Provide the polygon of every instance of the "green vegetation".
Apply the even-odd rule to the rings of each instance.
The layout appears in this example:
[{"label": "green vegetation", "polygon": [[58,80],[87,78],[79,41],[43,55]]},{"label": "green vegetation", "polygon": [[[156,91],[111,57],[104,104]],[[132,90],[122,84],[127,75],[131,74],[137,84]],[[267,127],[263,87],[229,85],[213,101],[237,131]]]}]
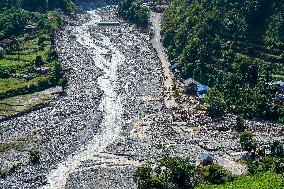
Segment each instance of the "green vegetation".
[{"label": "green vegetation", "polygon": [[140,4],[141,3],[137,0],[120,0],[118,6],[118,14],[123,18],[138,25],[139,26],[144,27],[148,25],[149,11],[150,10],[146,7]]},{"label": "green vegetation", "polygon": [[[134,179],[139,189],[191,189],[195,188],[199,189],[203,188],[207,189],[212,188],[225,188],[231,188],[250,189],[248,188],[263,189],[274,188],[279,189],[284,187],[284,155],[283,144],[277,141],[273,142],[270,147],[270,153],[267,154],[265,149],[261,148],[253,141],[252,134],[247,131],[240,134],[240,142],[243,149],[248,151],[250,157],[246,162],[248,170],[248,174],[239,176],[235,176],[226,171],[224,168],[219,165],[212,163],[205,166],[201,163],[195,165],[191,164],[189,158],[173,157],[169,157],[168,152],[165,157],[156,163],[146,163],[138,168],[134,175]],[[241,123],[243,121],[239,118]]]},{"label": "green vegetation", "polygon": [[254,142],[252,137],[253,137],[251,133],[247,131],[245,131],[241,133],[240,136],[240,142],[241,146],[243,149],[243,150],[251,152],[251,151],[256,150],[256,144]]},{"label": "green vegetation", "polygon": [[[233,112],[246,118],[258,117],[264,119],[277,120],[284,117],[284,110],[282,105],[272,102],[276,91],[269,83],[284,75],[283,69],[284,27],[284,22],[283,18],[284,10],[284,6],[283,2],[276,0],[262,0],[246,1],[234,0],[230,1],[224,0],[175,0],[166,11],[164,15],[162,29],[163,44],[167,49],[170,60],[178,59],[178,68],[181,72],[181,77],[186,78],[191,77],[200,82],[211,87],[218,99],[212,94],[208,99],[209,107],[213,107],[217,104],[222,106],[216,110],[209,109],[208,111],[211,116],[222,116],[224,110]],[[210,113],[217,111],[217,115]],[[225,102],[225,107],[223,107],[223,102]]]},{"label": "green vegetation", "polygon": [[59,62],[57,53],[54,49],[54,38],[55,32],[59,29],[62,24],[60,8],[65,13],[73,12],[75,8],[74,3],[70,0],[55,0],[51,1],[43,0],[5,0],[0,2],[0,44],[1,48],[0,57],[0,99],[26,94],[42,90],[59,84],[59,82],[62,76],[62,70]]},{"label": "green vegetation", "polygon": [[235,129],[240,132],[243,132],[245,129],[245,123],[244,119],[240,116],[237,116],[236,120]]},{"label": "green vegetation", "polygon": [[30,161],[35,164],[36,163],[38,163],[39,162],[41,157],[41,153],[39,151],[35,149],[31,150],[30,149],[29,155]]},{"label": "green vegetation", "polygon": [[271,189],[282,189],[284,186],[284,180],[283,176],[267,172],[269,173],[261,173],[251,176],[243,176],[238,178],[231,182],[226,182],[225,184],[219,185],[206,185],[198,187],[196,188],[199,189]]},{"label": "green vegetation", "polygon": [[21,8],[31,12],[45,12],[56,9],[61,9],[63,12],[68,13],[69,13],[75,10],[75,4],[71,1],[73,0],[1,0],[0,5],[0,10],[3,10],[15,8]]},{"label": "green vegetation", "polygon": [[187,158],[183,158],[165,157],[156,164],[146,163],[138,168],[134,175],[135,182],[136,182],[139,189],[191,189],[195,188],[199,189],[203,188],[205,189],[218,188],[223,189],[231,188],[248,189],[252,188],[259,189],[257,188],[263,189],[274,188],[279,189],[284,187],[284,178],[283,174],[284,166],[284,160],[280,158],[270,158],[272,157],[265,158],[260,161],[254,161],[248,162],[249,171],[254,170],[247,175],[233,176],[217,164],[212,164],[208,166],[196,166],[191,164]]}]

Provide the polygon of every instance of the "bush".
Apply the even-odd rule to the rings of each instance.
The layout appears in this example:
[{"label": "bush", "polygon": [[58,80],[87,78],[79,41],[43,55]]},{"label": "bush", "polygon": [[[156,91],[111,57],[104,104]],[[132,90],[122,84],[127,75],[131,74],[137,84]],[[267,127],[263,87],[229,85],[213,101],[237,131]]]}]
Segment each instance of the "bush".
[{"label": "bush", "polygon": [[227,171],[223,170],[225,169],[219,165],[215,164],[213,164],[208,167],[207,176],[205,177],[207,181],[213,184],[220,184],[225,183],[228,179],[229,181],[231,177],[230,175]]},{"label": "bush", "polygon": [[271,153],[272,156],[277,157],[284,157],[283,144],[282,144],[278,141],[274,141],[271,145],[270,147]]},{"label": "bush", "polygon": [[237,116],[236,120],[235,129],[240,132],[243,132],[245,129],[245,124],[244,126],[245,121],[244,120],[241,116]]},{"label": "bush", "polygon": [[138,186],[138,189],[155,188],[157,189],[160,188],[162,189],[167,188],[190,189],[194,187],[195,181],[195,166],[191,165],[187,158],[180,158],[166,157],[158,162],[157,168],[151,164],[147,163],[138,168],[134,175],[135,181]]},{"label": "bush", "polygon": [[146,164],[145,164],[139,167],[135,173],[134,174],[134,179],[138,187],[138,189],[142,189],[149,188],[149,187],[151,184],[151,176],[152,168],[152,164],[148,163]]},{"label": "bush", "polygon": [[34,65],[37,67],[41,67],[43,65],[43,61],[41,56],[37,56],[34,62]]},{"label": "bush", "polygon": [[255,174],[261,172],[273,172],[279,174],[284,174],[284,160],[283,158],[271,157],[266,157],[262,159],[258,160],[260,161],[253,160],[255,161],[249,161],[247,162],[248,172],[251,174]]},{"label": "bush", "polygon": [[37,150],[34,149],[30,151],[29,154],[30,161],[35,164],[35,163],[39,163],[41,156],[40,152]]},{"label": "bush", "polygon": [[256,149],[256,145],[253,140],[252,135],[250,132],[246,131],[245,131],[241,133],[240,136],[240,142],[242,149],[250,152],[255,150]]},{"label": "bush", "polygon": [[220,118],[224,116],[226,108],[226,105],[221,93],[217,90],[213,89],[212,88],[207,96],[206,100],[209,106],[208,105],[207,111],[210,117],[215,118]]}]

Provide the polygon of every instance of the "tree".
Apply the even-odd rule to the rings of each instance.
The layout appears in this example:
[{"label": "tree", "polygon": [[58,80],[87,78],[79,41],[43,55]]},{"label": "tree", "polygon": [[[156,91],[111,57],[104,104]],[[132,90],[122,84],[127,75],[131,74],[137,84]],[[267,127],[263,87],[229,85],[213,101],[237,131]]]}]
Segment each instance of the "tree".
[{"label": "tree", "polygon": [[46,36],[43,35],[39,37],[38,42],[39,47],[40,46],[44,46],[44,42],[46,41]]},{"label": "tree", "polygon": [[256,149],[256,145],[254,141],[253,142],[252,134],[250,132],[246,131],[245,131],[241,133],[240,136],[240,143],[243,150],[248,151],[250,152],[255,150]]},{"label": "tree", "polygon": [[22,7],[27,10],[29,11],[40,12],[45,12],[47,9],[48,3],[47,5],[47,0],[22,0]]},{"label": "tree", "polygon": [[0,58],[1,60],[4,56],[4,50],[1,46],[0,48]]},{"label": "tree", "polygon": [[57,61],[59,59],[58,52],[55,50],[54,50],[50,51],[50,53],[48,55],[48,61],[52,62],[53,61]]},{"label": "tree", "polygon": [[221,93],[215,88],[214,90],[214,88],[210,90],[206,98],[206,100],[209,106],[207,107],[207,111],[210,117],[215,118],[219,118],[223,117],[225,113],[226,107],[225,101],[224,101],[222,93]]},{"label": "tree", "polygon": [[283,144],[282,144],[278,141],[274,141],[271,145],[270,147],[271,153],[272,156],[277,157],[284,157],[284,155]]},{"label": "tree", "polygon": [[237,116],[235,125],[235,129],[240,132],[243,132],[245,129],[245,124],[244,126],[245,121],[244,120],[241,116]]},{"label": "tree", "polygon": [[63,86],[62,87],[62,91],[64,94],[65,90],[65,89],[67,85],[68,81],[66,77],[62,77],[59,82],[59,85]]},{"label": "tree", "polygon": [[138,25],[139,26],[144,27],[148,25],[149,10],[148,8],[143,6],[136,0],[120,0],[118,4],[118,14],[123,18]]},{"label": "tree", "polygon": [[59,62],[55,62],[54,67],[53,75],[54,81],[56,84],[59,82],[62,76],[62,68],[60,63]]},{"label": "tree", "polygon": [[34,65],[37,67],[41,67],[43,65],[43,61],[41,56],[36,56],[36,58],[34,62]]}]

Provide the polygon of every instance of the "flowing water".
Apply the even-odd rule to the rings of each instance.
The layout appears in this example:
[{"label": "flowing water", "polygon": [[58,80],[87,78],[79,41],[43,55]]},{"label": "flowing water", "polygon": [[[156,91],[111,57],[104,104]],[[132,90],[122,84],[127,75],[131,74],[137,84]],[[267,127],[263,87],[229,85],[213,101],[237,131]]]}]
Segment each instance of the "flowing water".
[{"label": "flowing water", "polygon": [[[104,151],[105,148],[117,138],[121,130],[122,123],[121,120],[122,111],[121,98],[116,92],[117,84],[117,68],[125,59],[124,55],[121,53],[113,46],[108,37],[102,34],[95,34],[99,37],[93,38],[88,28],[93,26],[102,19],[100,17],[95,10],[87,12],[91,15],[91,19],[88,23],[75,27],[76,31],[77,43],[86,48],[93,56],[93,62],[97,68],[102,70],[103,74],[98,78],[97,83],[100,88],[103,92],[103,94],[100,106],[100,110],[103,114],[103,119],[101,123],[99,133],[93,138],[91,142],[73,155],[67,158],[67,160],[59,164],[56,169],[52,170],[47,176],[48,185],[42,188],[55,189],[65,188],[64,187],[70,174],[76,171],[76,169],[80,167],[83,161],[95,159],[98,154]],[[112,52],[112,59],[105,55]]]}]

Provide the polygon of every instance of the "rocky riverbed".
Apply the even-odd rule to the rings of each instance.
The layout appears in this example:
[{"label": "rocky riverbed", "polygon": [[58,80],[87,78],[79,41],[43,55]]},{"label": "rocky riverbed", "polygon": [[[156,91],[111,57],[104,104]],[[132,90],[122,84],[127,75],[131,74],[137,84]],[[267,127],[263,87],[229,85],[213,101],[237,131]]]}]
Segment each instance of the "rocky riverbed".
[{"label": "rocky riverbed", "polygon": [[[242,156],[238,141],[239,135],[233,128],[235,121],[235,116],[227,115],[224,120],[216,122],[210,119],[205,113],[202,106],[198,105],[194,99],[186,102],[188,109],[186,119],[181,119],[183,106],[175,108],[166,108],[164,101],[163,67],[152,45],[149,33],[141,31],[134,26],[126,23],[116,16],[116,8],[112,6],[96,8],[89,4],[85,4],[82,9],[58,35],[56,43],[65,70],[69,81],[66,94],[53,101],[46,107],[16,118],[0,123],[1,130],[5,133],[0,137],[1,145],[1,172],[8,170],[6,176],[0,179],[0,188],[120,188],[136,188],[132,176],[137,167],[146,161],[154,161],[164,156],[163,147],[172,146],[171,155],[176,156],[189,156],[193,163],[197,161],[200,154],[205,152],[212,154],[217,161],[226,165],[228,169],[237,173],[245,171],[243,166],[237,162]],[[266,145],[274,139],[284,142],[283,126],[268,122],[246,121],[248,128],[253,131],[255,138],[259,144]],[[94,27],[98,21],[119,21],[121,26],[101,28]],[[36,149],[42,154],[39,163],[31,163],[29,151]]]}]

